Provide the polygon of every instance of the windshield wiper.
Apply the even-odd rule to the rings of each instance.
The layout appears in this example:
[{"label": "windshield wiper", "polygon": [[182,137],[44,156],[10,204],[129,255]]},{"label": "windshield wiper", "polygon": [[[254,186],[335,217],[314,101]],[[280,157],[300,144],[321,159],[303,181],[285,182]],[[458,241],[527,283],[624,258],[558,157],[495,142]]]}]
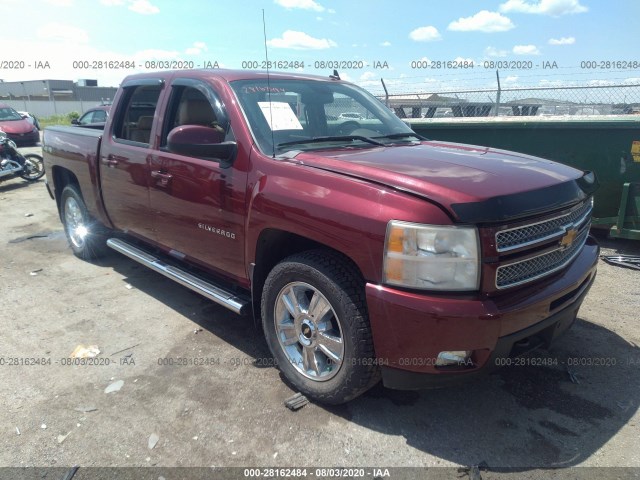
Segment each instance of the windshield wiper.
[{"label": "windshield wiper", "polygon": [[344,136],[326,136],[310,138],[308,139],[291,141],[277,144],[277,148],[282,147],[310,143],[318,143],[340,141],[352,141],[357,140],[365,142],[373,145],[380,146],[384,146],[384,144],[378,141],[368,137],[355,135],[346,135]]},{"label": "windshield wiper", "polygon": [[403,138],[414,137],[420,140],[427,140],[427,139],[413,132],[407,132],[403,133],[398,133],[381,136],[372,137],[374,138],[401,139]]}]

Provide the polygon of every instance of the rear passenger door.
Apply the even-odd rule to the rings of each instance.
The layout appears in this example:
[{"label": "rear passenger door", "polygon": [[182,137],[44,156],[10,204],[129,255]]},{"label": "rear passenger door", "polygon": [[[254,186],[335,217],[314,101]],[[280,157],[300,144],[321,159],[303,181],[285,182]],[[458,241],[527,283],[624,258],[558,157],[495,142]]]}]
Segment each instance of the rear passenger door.
[{"label": "rear passenger door", "polygon": [[222,98],[212,85],[195,79],[175,78],[172,83],[161,133],[160,146],[154,163],[162,168],[150,172],[152,179],[150,189],[151,205],[156,214],[156,233],[158,243],[177,258],[186,259],[206,269],[241,280],[246,277],[244,262],[244,241],[245,197],[247,177],[247,152],[240,147],[232,164],[213,158],[203,158],[170,152],[167,146],[167,136],[174,128],[184,125],[198,125],[217,130],[221,141],[234,141],[234,136]]},{"label": "rear passenger door", "polygon": [[111,131],[105,134],[100,152],[100,169],[103,201],[110,219],[118,229],[148,240],[154,240],[153,224],[154,220],[149,203],[149,180],[150,162],[152,158],[150,147],[151,141],[151,134],[155,113],[164,84],[161,80],[149,79],[140,79],[123,85],[123,91],[113,118]]}]

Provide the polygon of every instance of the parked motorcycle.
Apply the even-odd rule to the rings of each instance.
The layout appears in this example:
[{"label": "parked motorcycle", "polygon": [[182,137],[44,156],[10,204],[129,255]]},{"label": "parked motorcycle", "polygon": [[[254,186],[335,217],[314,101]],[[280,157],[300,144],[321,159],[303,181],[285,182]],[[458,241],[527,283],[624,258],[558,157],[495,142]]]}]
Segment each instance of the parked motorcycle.
[{"label": "parked motorcycle", "polygon": [[19,152],[15,143],[4,132],[0,130],[0,181],[10,178],[16,177],[20,177],[28,181],[35,181],[42,177],[45,173],[43,161],[43,157],[34,153],[24,154]]}]

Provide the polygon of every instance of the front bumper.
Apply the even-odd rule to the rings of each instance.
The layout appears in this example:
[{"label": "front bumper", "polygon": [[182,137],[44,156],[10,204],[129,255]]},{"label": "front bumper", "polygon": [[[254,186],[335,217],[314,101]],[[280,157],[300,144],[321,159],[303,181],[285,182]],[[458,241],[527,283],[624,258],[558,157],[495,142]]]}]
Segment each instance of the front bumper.
[{"label": "front bumper", "polygon": [[[416,389],[447,385],[492,371],[501,363],[499,359],[520,355],[539,346],[548,347],[555,338],[571,326],[584,299],[595,278],[599,246],[590,236],[583,250],[566,270],[528,288],[491,298],[484,296],[437,296],[404,291],[367,283],[366,291],[377,362],[382,368],[383,384],[389,388]],[[443,367],[435,366],[440,351],[472,351],[471,360],[465,364]]]},{"label": "front bumper", "polygon": [[40,135],[38,131],[30,132],[22,134],[18,134],[10,133],[7,134],[8,138],[15,142],[17,146],[29,146],[36,145],[40,140]]}]

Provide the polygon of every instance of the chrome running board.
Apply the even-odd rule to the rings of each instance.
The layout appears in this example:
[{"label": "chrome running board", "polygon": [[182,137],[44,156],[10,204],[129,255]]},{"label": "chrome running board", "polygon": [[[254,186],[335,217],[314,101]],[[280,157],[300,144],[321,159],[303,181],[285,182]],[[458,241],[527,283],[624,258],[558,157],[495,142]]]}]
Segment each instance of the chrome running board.
[{"label": "chrome running board", "polygon": [[114,238],[107,239],[107,245],[111,248],[151,269],[204,296],[216,303],[238,314],[244,314],[246,307],[250,304],[250,300],[241,297],[235,294],[174,266],[168,264],[149,253],[120,239]]}]

